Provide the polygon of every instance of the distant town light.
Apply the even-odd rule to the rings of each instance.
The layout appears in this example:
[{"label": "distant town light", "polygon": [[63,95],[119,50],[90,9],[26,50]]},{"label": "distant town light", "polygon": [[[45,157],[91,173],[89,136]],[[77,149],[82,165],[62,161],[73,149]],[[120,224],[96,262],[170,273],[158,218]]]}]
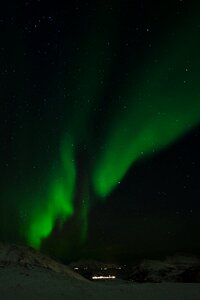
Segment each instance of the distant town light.
[{"label": "distant town light", "polygon": [[93,276],[92,279],[97,280],[110,279],[114,279],[117,277],[115,276],[110,275],[108,276]]}]

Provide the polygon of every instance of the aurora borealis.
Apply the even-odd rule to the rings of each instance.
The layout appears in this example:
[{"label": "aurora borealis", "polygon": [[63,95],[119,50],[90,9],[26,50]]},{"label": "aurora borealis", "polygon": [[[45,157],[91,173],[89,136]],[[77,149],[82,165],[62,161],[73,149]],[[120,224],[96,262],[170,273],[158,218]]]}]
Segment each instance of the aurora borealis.
[{"label": "aurora borealis", "polygon": [[[149,79],[143,77],[141,82],[138,83],[138,94],[134,88],[134,82],[129,83],[128,94],[120,93],[124,99],[124,112],[119,111],[106,140],[106,148],[97,164],[96,171],[94,168],[94,179],[95,189],[100,196],[106,196],[121,180],[127,171],[137,159],[156,153],[159,150],[169,145],[181,136],[185,134],[200,122],[200,94],[198,90],[198,82],[191,77],[198,78],[200,65],[197,59],[200,42],[199,32],[194,30],[191,36],[188,27],[183,38],[181,33],[177,34],[176,41],[171,42],[167,52],[160,59],[157,67],[149,68],[148,73]],[[188,66],[187,56],[192,58]],[[177,55],[177,51],[181,51],[181,55]],[[187,45],[184,43],[187,39]],[[162,53],[162,48],[159,52]]]},{"label": "aurora borealis", "polygon": [[[174,227],[173,239],[181,230],[178,224],[182,224],[182,231],[186,228],[185,220],[195,208],[195,216],[199,214],[198,194],[198,180],[199,156],[192,153],[194,149],[199,149],[199,141],[193,142],[193,135],[199,137],[200,114],[199,56],[200,38],[200,28],[197,8],[183,1],[166,2],[165,10],[162,5],[150,4],[145,1],[134,2],[110,1],[99,3],[90,1],[83,4],[79,1],[66,3],[58,1],[56,5],[43,6],[40,2],[29,1],[19,4],[15,1],[8,7],[4,6],[0,25],[2,26],[1,69],[1,132],[2,138],[1,153],[2,161],[1,172],[3,176],[1,184],[1,239],[7,241],[18,241],[53,254],[65,260],[76,251],[88,256],[94,248],[106,244],[108,249],[115,248],[116,253],[122,252],[121,244],[130,251],[130,241],[126,234],[122,235],[121,230],[125,232],[129,228],[131,236],[144,235],[146,220],[153,220],[148,228],[160,227],[156,241],[167,232],[165,243],[168,243],[168,233],[167,224],[171,222]],[[170,177],[177,178],[177,187],[164,182],[164,188],[153,186],[158,174],[166,174],[170,183]],[[138,252],[145,252],[145,238],[139,238]],[[134,172],[150,174],[150,179],[135,176]],[[121,219],[125,206],[128,225]],[[195,243],[195,233],[191,245],[195,249],[200,249],[200,245]],[[190,162],[183,158],[180,148],[190,157]],[[154,253],[156,246],[152,243],[150,252]],[[107,231],[105,223],[114,228]],[[155,169],[158,158],[160,170]],[[163,203],[163,194],[168,199]],[[195,232],[200,226],[195,223]],[[142,189],[143,193],[138,192],[138,186]],[[161,199],[155,200],[159,193]],[[189,248],[180,246],[180,250]],[[181,214],[181,222],[177,219]],[[139,210],[139,216],[134,214]],[[162,220],[163,209],[165,214]]]}]

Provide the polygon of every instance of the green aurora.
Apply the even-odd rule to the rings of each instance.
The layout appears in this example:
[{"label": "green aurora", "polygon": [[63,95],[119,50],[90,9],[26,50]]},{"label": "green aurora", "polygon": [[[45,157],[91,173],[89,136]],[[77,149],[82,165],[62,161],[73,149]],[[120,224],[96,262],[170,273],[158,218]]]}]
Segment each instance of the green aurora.
[{"label": "green aurora", "polygon": [[[77,165],[77,154],[86,141],[92,147],[92,135],[90,117],[93,113],[95,106],[104,94],[102,88],[98,83],[98,69],[107,64],[102,53],[112,51],[106,47],[103,39],[99,37],[99,44],[92,48],[86,56],[91,58],[85,64],[85,57],[82,58],[80,64],[84,70],[84,75],[80,80],[79,88],[72,84],[75,90],[72,97],[77,99],[73,110],[81,117],[76,119],[73,113],[66,123],[66,130],[69,134],[62,134],[60,150],[60,165],[46,187],[47,194],[38,196],[43,199],[31,212],[26,231],[26,237],[28,244],[36,248],[40,247],[43,239],[49,237],[57,221],[61,219],[63,223],[77,214],[82,223],[80,240],[84,241],[87,237],[88,217],[92,202],[90,189],[97,198],[105,199],[116,187],[123,178],[131,166],[139,159],[153,155],[164,148],[169,146],[200,123],[200,103],[199,74],[200,66],[198,49],[200,45],[200,39],[197,30],[189,31],[176,35],[169,41],[162,42],[159,48],[153,50],[146,60],[146,71],[138,73],[137,80],[130,80],[137,75],[132,74],[125,89],[124,84],[116,88],[121,96],[122,104],[114,108],[111,120],[103,140],[104,147],[99,148],[99,152],[95,154],[95,158],[91,162],[89,154],[84,166],[88,166],[87,174],[81,179],[77,179],[80,171]],[[76,195],[77,186],[81,184],[82,193],[81,197]],[[103,79],[109,78],[109,67],[108,65]],[[77,213],[75,203],[76,197],[79,197],[79,204]],[[39,204],[44,201],[43,208]],[[159,60],[154,60],[159,54]]]},{"label": "green aurora", "polygon": [[[36,248],[40,248],[43,239],[47,238],[51,233],[57,221],[62,219],[62,224],[72,216],[76,216],[81,223],[80,235],[79,237],[82,242],[86,240],[88,227],[88,217],[90,206],[90,196],[88,175],[84,174],[79,187],[81,191],[81,199],[78,191],[76,191],[79,178],[79,174],[77,174],[77,163],[76,158],[80,148],[84,151],[85,140],[92,140],[89,129],[92,124],[90,124],[90,114],[95,111],[95,107],[103,94],[102,84],[109,75],[110,66],[106,59],[106,54],[111,56],[112,47],[108,47],[105,37],[97,29],[101,16],[97,14],[96,19],[97,26],[92,28],[88,39],[88,35],[85,41],[81,42],[80,50],[75,58],[76,63],[68,72],[71,76],[66,75],[68,84],[70,88],[70,113],[66,119],[65,124],[65,129],[62,136],[60,146],[60,151],[59,166],[56,170],[54,175],[49,179],[46,189],[49,192],[44,196],[44,192],[39,194],[40,201],[36,201],[36,205],[31,208],[31,212],[27,226],[20,231],[25,232],[27,243]],[[104,18],[105,27],[107,32],[112,31],[112,21]],[[99,74],[100,69],[107,70]],[[99,78],[101,78],[101,82],[99,84]],[[74,203],[78,201],[78,206]]]},{"label": "green aurora", "polygon": [[163,53],[163,57],[153,67],[149,66],[148,74],[140,74],[140,81],[137,87],[137,92],[134,88],[134,83],[129,84],[128,92],[120,92],[124,99],[120,109],[116,114],[115,120],[108,131],[105,150],[100,154],[95,166],[93,173],[93,181],[96,193],[102,197],[107,196],[116,186],[121,181],[128,170],[133,164],[137,160],[153,154],[174,142],[198,124],[200,120],[200,102],[199,77],[200,63],[198,57],[198,51],[200,44],[200,40],[198,30],[191,35],[189,31],[174,37],[170,47],[167,44],[165,50],[161,49],[156,50],[160,53]]},{"label": "green aurora", "polygon": [[[28,237],[28,243],[35,248],[40,248],[41,240],[48,237],[51,233],[55,224],[57,219],[61,219],[65,220],[73,215],[74,211],[73,202],[76,174],[76,170],[74,162],[72,148],[68,145],[62,146],[61,153],[64,171],[64,175],[61,177],[59,172],[59,181],[58,179],[53,182],[50,192],[47,198],[48,200],[45,208],[42,212],[41,207],[34,211],[30,225],[27,237]],[[66,176],[65,174],[70,174],[70,176]]]}]

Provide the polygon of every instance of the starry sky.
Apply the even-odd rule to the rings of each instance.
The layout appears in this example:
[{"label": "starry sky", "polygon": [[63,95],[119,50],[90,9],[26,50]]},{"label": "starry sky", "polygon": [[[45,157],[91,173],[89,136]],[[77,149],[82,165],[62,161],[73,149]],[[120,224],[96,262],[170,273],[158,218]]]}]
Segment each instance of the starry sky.
[{"label": "starry sky", "polygon": [[199,75],[200,65],[199,53],[200,45],[200,5],[184,0],[163,1],[159,4],[154,1],[105,0],[101,1],[58,1],[46,4],[40,0],[13,1],[1,4],[0,13],[0,134],[1,138],[0,151],[1,190],[0,203],[0,241],[15,242],[31,246],[66,262],[84,257],[113,261],[132,261],[139,258],[154,257],[182,252],[199,254],[200,249],[199,233],[200,225],[200,174],[200,79]]}]

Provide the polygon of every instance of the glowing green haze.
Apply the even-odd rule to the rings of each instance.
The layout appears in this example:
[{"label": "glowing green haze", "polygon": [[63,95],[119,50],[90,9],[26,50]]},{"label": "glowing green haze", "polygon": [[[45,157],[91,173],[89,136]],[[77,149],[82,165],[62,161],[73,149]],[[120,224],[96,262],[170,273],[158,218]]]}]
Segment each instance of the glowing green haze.
[{"label": "glowing green haze", "polygon": [[[29,221],[30,224],[26,231],[26,237],[30,245],[36,248],[40,247],[43,239],[47,238],[51,234],[56,223],[59,220],[67,221],[69,217],[77,217],[82,225],[80,236],[76,238],[84,241],[87,234],[88,224],[89,202],[90,198],[88,186],[89,187],[88,180],[76,176],[80,171],[76,163],[79,152],[84,151],[90,143],[89,120],[90,115],[95,111],[95,105],[101,97],[104,90],[99,82],[99,77],[103,83],[109,73],[109,64],[106,60],[107,56],[111,53],[111,49],[108,45],[101,31],[97,33],[98,27],[94,26],[86,39],[89,43],[83,42],[80,43],[80,52],[75,64],[73,62],[72,70],[67,70],[71,76],[66,79],[65,87],[70,91],[70,98],[66,103],[66,111],[65,128],[61,137],[61,158],[59,158],[60,164],[53,177],[49,179],[49,185],[46,187],[47,195],[40,195],[41,200],[36,208],[32,208],[33,211]],[[110,20],[104,19],[106,31],[110,30]],[[79,202],[78,211],[74,204],[75,200]],[[82,191],[82,195],[77,195],[78,187]],[[96,22],[102,22],[101,16],[98,16]],[[98,73],[102,69],[107,69],[108,72]],[[89,158],[85,157],[86,161]]]},{"label": "glowing green haze", "polygon": [[192,32],[185,32],[183,37],[181,33],[178,38],[174,39],[171,46],[166,45],[166,49],[160,49],[158,53],[164,53],[161,58],[150,66],[146,73],[140,75],[139,83],[136,91],[134,82],[129,87],[129,93],[121,91],[119,93],[124,95],[123,104],[116,115],[116,118],[108,132],[105,144],[105,150],[101,152],[94,169],[93,178],[94,187],[97,194],[103,197],[109,194],[123,177],[134,162],[142,157],[150,155],[170,144],[197,125],[200,120],[200,87],[199,76],[200,64],[198,51],[200,44],[199,34],[197,30]]},{"label": "glowing green haze", "polygon": [[[35,197],[42,200],[31,210],[29,224],[26,231],[26,236],[29,244],[39,249],[43,239],[50,235],[58,220],[66,221],[71,217],[77,217],[82,224],[81,234],[78,238],[84,242],[87,235],[89,210],[91,206],[91,195],[104,197],[110,193],[122,179],[134,162],[143,157],[147,157],[168,146],[197,125],[200,121],[200,85],[199,78],[200,62],[198,58],[200,42],[199,34],[197,29],[179,34],[173,41],[166,41],[157,49],[152,50],[145,62],[141,62],[140,72],[131,73],[130,78],[138,78],[128,83],[126,87],[124,83],[115,88],[122,99],[120,106],[113,108],[110,122],[103,140],[103,144],[93,149],[93,139],[95,146],[99,141],[91,127],[99,100],[104,97],[105,87],[101,83],[109,78],[109,64],[106,59],[112,53],[101,34],[97,39],[95,34],[86,51],[82,49],[82,53],[68,87],[70,91],[70,101],[66,103],[66,120],[61,140],[59,164],[53,175],[49,176],[49,180],[46,189],[46,194],[42,193]],[[99,70],[104,70],[103,75],[99,74]],[[79,162],[85,160],[84,165]],[[93,190],[91,194],[91,182]]]},{"label": "glowing green haze", "polygon": [[[51,190],[47,196],[46,204],[43,210],[39,206],[34,212],[32,216],[32,221],[28,230],[28,241],[30,245],[38,249],[43,239],[48,237],[52,231],[57,219],[63,219],[64,221],[72,215],[74,211],[73,204],[74,189],[75,185],[76,173],[73,153],[72,149],[71,144],[64,144],[61,149],[61,153],[63,166],[63,170],[55,180],[51,186]],[[44,202],[45,199],[41,199],[41,203]]]}]

